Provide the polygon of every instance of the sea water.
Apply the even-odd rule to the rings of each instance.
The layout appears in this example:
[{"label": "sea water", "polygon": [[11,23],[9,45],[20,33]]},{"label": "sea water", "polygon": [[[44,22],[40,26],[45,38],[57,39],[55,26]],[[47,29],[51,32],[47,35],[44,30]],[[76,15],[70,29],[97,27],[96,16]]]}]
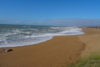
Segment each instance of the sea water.
[{"label": "sea water", "polygon": [[46,41],[51,39],[55,36],[62,36],[75,35],[79,35],[84,34],[84,33],[81,28],[77,27],[64,27],[50,26],[36,26],[32,25],[34,26],[30,25],[2,25],[1,23],[0,28],[0,45],[1,49],[3,47],[12,47],[25,46],[32,45]]}]

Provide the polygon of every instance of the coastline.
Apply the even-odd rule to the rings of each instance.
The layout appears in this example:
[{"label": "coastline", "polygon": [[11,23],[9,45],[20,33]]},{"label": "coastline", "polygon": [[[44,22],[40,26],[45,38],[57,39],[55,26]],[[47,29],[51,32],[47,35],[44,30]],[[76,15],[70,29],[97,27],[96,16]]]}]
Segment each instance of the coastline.
[{"label": "coastline", "polygon": [[77,36],[57,36],[59,37],[54,37],[54,38],[48,41],[35,45],[22,47],[17,47],[13,48],[12,47],[13,51],[8,53],[4,55],[0,55],[0,60],[3,60],[1,61],[0,62],[1,67],[19,67],[17,66],[22,67],[60,67],[65,66],[70,63],[75,63],[77,59],[78,61],[81,53],[81,52],[84,48],[83,46],[85,45],[79,40]]},{"label": "coastline", "polygon": [[[100,31],[99,29],[91,28],[83,28],[85,33],[87,34],[83,35],[79,35],[65,36],[56,36],[52,39],[45,42],[39,43],[41,44],[26,46],[22,47],[18,47],[12,48],[10,48],[14,50],[11,52],[5,53],[7,54],[1,54],[0,52],[0,67],[65,67],[69,64],[73,64],[77,62],[79,60],[86,55],[87,55],[93,52],[99,52],[100,48],[99,46],[100,38],[97,36],[100,36]],[[91,48],[91,49],[88,48],[92,47]],[[10,49],[9,47],[8,49]]]},{"label": "coastline", "polygon": [[[43,34],[42,31],[35,33],[34,31],[32,34],[31,30],[30,32],[28,28],[28,31],[24,31],[24,32],[19,29],[18,28],[17,33],[16,30],[10,30],[10,32],[9,33],[11,34],[6,33],[5,31],[3,35],[1,32],[2,37],[1,35],[0,40],[1,38],[0,44],[0,48],[16,47],[28,46],[29,45],[34,45],[38,44],[42,42],[45,42],[51,39],[56,36],[69,36],[76,35],[80,35],[84,34],[84,33],[81,28],[77,27],[61,27],[63,28],[59,27],[58,28],[56,27],[49,27],[51,28],[47,30],[50,30],[55,31],[50,33],[50,31],[48,31],[42,30],[46,32]],[[10,33],[11,31],[14,32],[13,31],[16,33]],[[39,31],[39,29],[37,28],[35,29]],[[56,31],[59,30],[59,32]],[[63,29],[65,30],[62,30]],[[18,35],[15,35],[16,34]],[[36,34],[38,35],[35,35]]]}]

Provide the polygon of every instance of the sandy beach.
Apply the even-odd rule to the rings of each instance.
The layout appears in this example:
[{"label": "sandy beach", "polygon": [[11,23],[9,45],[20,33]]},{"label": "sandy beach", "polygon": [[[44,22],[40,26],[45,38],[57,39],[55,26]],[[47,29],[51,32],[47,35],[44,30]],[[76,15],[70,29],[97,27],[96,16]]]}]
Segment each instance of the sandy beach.
[{"label": "sandy beach", "polygon": [[78,61],[79,59],[80,61],[80,58],[93,52],[99,52],[100,50],[100,44],[99,46],[100,38],[100,29],[92,28],[83,28],[85,33],[84,35],[80,35],[66,36],[61,36],[55,37],[52,39],[48,41],[35,45],[20,47],[10,48],[14,50],[10,52],[4,54],[0,53],[0,67],[67,67],[68,64],[72,64]]}]

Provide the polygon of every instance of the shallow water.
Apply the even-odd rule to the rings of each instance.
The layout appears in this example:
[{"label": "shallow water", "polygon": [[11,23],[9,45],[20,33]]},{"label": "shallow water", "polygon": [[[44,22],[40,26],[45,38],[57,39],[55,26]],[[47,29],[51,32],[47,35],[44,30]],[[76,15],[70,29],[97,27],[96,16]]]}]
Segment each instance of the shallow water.
[{"label": "shallow water", "polygon": [[36,26],[22,25],[0,25],[0,47],[12,47],[23,46],[28,45],[35,44],[46,41],[52,39],[53,36],[62,36],[65,35],[63,36],[73,35],[77,35],[84,34],[81,28],[75,27],[60,27],[46,26]]}]

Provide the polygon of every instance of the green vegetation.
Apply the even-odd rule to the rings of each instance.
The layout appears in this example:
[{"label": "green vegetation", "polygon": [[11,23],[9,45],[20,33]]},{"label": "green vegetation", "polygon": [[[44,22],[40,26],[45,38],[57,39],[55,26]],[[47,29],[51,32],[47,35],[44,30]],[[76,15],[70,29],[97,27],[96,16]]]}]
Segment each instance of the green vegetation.
[{"label": "green vegetation", "polygon": [[75,64],[72,64],[67,67],[100,67],[100,54],[99,56],[95,55],[96,56],[91,55],[93,56],[90,56],[87,58],[81,60]]}]

